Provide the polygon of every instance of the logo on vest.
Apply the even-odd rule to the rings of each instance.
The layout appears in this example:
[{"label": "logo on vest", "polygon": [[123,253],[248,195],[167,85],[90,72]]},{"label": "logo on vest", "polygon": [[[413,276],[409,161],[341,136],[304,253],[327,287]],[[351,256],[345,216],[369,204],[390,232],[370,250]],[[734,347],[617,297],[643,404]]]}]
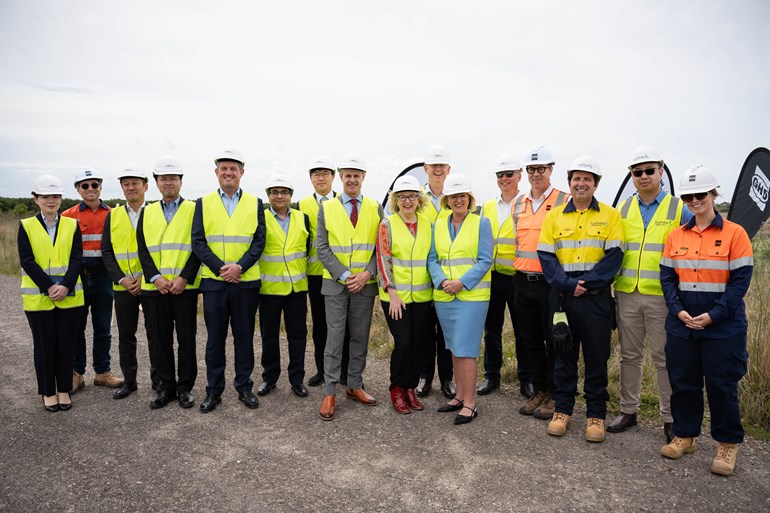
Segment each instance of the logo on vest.
[{"label": "logo on vest", "polygon": [[752,176],[751,188],[748,195],[754,200],[760,210],[764,211],[767,204],[770,193],[770,181],[763,171],[757,165],[753,178]]}]

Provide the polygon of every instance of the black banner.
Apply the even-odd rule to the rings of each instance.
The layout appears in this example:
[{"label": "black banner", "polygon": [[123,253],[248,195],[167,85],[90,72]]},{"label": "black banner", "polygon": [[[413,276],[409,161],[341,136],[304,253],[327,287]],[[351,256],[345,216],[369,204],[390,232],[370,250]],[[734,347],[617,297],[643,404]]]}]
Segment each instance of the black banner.
[{"label": "black banner", "polygon": [[728,214],[728,219],[741,225],[752,239],[770,215],[770,163],[770,150],[760,147],[752,151],[748,156],[742,168],[736,185]]}]

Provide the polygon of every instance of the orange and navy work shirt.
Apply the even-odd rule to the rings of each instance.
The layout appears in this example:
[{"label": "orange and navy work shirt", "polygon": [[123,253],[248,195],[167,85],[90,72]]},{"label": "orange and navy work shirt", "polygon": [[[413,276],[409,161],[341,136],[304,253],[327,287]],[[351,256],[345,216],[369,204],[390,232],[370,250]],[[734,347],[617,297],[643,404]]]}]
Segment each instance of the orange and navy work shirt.
[{"label": "orange and navy work shirt", "polygon": [[[751,242],[745,230],[740,225],[723,219],[718,212],[711,224],[702,231],[696,226],[694,217],[690,222],[675,229],[668,236],[660,264],[662,288],[669,312],[666,324],[666,331],[673,336],[715,339],[736,336],[748,329],[743,299],[750,285],[754,263]],[[694,317],[707,312],[713,322],[703,330],[690,330],[676,315],[683,310]]]},{"label": "orange and navy work shirt", "polygon": [[94,272],[106,272],[102,257],[101,246],[102,236],[106,219],[110,208],[101,201],[96,210],[90,210],[83,201],[61,213],[61,215],[67,217],[72,218],[77,220],[82,236],[83,255],[82,264],[82,269]]}]

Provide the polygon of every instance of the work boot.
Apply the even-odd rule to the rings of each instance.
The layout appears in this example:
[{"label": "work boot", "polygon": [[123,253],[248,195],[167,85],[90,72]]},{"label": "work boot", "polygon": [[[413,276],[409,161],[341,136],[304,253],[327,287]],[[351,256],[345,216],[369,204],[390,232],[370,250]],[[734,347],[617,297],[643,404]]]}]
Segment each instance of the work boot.
[{"label": "work boot", "polygon": [[571,421],[571,416],[563,413],[554,413],[552,420],[548,423],[547,430],[548,434],[554,436],[560,437],[565,435]]},{"label": "work boot", "polygon": [[85,383],[83,375],[78,373],[78,372],[73,370],[72,381],[72,390],[70,391],[70,395],[74,394],[85,387]]},{"label": "work boot", "polygon": [[532,396],[519,410],[520,414],[529,416],[533,415],[537,408],[546,400],[547,396],[546,392],[540,391],[536,391]]},{"label": "work boot", "polygon": [[711,464],[710,471],[715,474],[725,476],[729,476],[733,474],[735,468],[738,450],[739,449],[738,444],[725,443],[719,442],[716,455]]},{"label": "work boot", "polygon": [[124,382],[124,380],[117,377],[109,371],[105,372],[96,374],[94,378],[94,386],[105,386],[111,388],[119,388]]},{"label": "work boot", "polygon": [[604,419],[594,418],[587,418],[587,425],[584,436],[586,441],[593,442],[603,442],[605,439],[605,423]]},{"label": "work boot", "polygon": [[537,409],[533,412],[534,417],[543,420],[551,420],[555,412],[555,401],[552,394],[546,394],[546,397]]},{"label": "work boot", "polygon": [[663,456],[672,459],[679,459],[685,454],[690,454],[696,451],[696,443],[694,438],[692,437],[683,438],[675,436],[671,443],[662,447],[659,453]]},{"label": "work boot", "polygon": [[404,396],[403,389],[397,385],[390,390],[390,395],[393,407],[397,413],[402,414],[410,414],[410,409],[405,401]]}]

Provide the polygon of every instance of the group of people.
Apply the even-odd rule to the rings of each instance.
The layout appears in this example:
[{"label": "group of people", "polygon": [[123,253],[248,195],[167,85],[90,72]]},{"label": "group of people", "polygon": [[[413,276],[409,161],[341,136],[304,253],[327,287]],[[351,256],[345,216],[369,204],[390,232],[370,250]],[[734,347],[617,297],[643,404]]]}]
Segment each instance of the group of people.
[{"label": "group of people", "polygon": [[[21,221],[18,234],[23,305],[33,336],[38,389],[47,412],[71,409],[71,395],[85,386],[85,329],[89,310],[92,317],[94,385],[113,387],[115,400],[137,391],[136,331],[141,306],[147,332],[154,409],[177,400],[183,409],[194,406],[192,391],[197,377],[196,340],[197,296],[201,292],[206,330],[206,395],[199,407],[204,414],[217,408],[225,387],[225,343],[230,326],[234,348],[234,386],[246,408],[258,408],[258,397],[274,391],[281,372],[279,330],[283,314],[288,344],[288,380],[295,396],[307,397],[304,366],[309,298],[316,370],[306,385],[323,387],[319,416],[327,422],[335,417],[337,385],[345,387],[345,396],[365,406],[378,403],[363,384],[374,298],[378,296],[394,342],[390,363],[390,400],[399,414],[422,410],[438,367],[439,388],[448,401],[438,411],[455,413],[454,424],[466,424],[478,417],[477,397],[500,388],[503,328],[506,305],[513,325],[519,389],[526,400],[518,413],[548,421],[547,434],[565,436],[571,423],[578,386],[578,357],[584,355],[585,440],[602,443],[606,432],[619,433],[637,425],[644,350],[648,345],[655,363],[664,435],[663,457],[677,458],[694,451],[704,412],[703,381],[711,410],[712,435],[719,445],[710,471],[730,476],[743,438],[737,391],[738,382],[745,373],[747,323],[743,301],[751,280],[753,261],[751,243],[743,228],[722,218],[714,207],[719,185],[713,170],[697,165],[683,174],[677,199],[661,187],[665,162],[655,150],[645,145],[634,150],[628,169],[637,192],[615,209],[594,198],[603,173],[597,160],[586,154],[567,167],[568,194],[550,184],[555,161],[547,147],[534,148],[522,162],[505,154],[492,167],[501,194],[477,207],[469,178],[453,172],[447,150],[435,145],[424,158],[427,185],[408,175],[396,179],[386,208],[361,193],[368,166],[358,154],[347,154],[337,167],[321,156],[308,167],[314,194],[292,203],[294,186],[288,176],[276,173],[265,182],[268,205],[239,187],[246,161],[236,149],[224,149],[214,160],[218,189],[194,201],[181,198],[183,168],[174,157],[161,157],[152,171],[162,201],[146,204],[149,179],[139,165],[128,164],[118,178],[127,203],[111,209],[100,200],[103,177],[92,168],[79,171],[73,184],[84,201],[59,215],[63,186],[55,176],[39,176],[32,193],[41,213]],[[605,425],[611,332],[617,326],[621,351],[620,414]],[[113,299],[118,328],[121,380],[110,372],[110,332]],[[256,312],[260,312],[262,382],[253,394],[254,337]],[[476,363],[484,340],[484,381],[476,384]],[[532,187],[527,194],[518,193],[523,171]],[[336,172],[343,187],[339,194],[331,189]]]}]

